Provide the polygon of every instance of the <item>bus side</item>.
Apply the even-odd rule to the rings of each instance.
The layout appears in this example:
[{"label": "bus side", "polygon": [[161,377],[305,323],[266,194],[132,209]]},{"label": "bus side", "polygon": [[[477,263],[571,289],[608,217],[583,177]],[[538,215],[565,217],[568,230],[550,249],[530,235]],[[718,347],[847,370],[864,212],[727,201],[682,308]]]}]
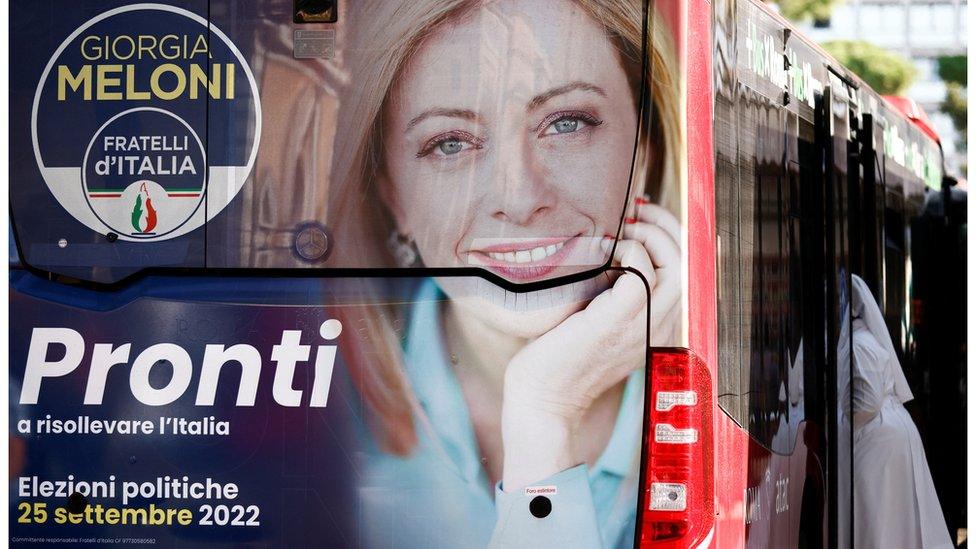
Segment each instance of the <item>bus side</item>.
[{"label": "bus side", "polygon": [[[850,275],[864,277],[883,307],[895,345],[910,357],[918,318],[911,318],[911,228],[919,216],[926,192],[933,193],[941,181],[941,158],[936,145],[848,72],[805,41],[765,9],[751,2],[719,1],[712,4],[712,44],[715,229],[717,317],[691,316],[691,327],[717,321],[716,497],[718,546],[843,546],[851,542],[854,520],[850,504],[852,433],[840,420],[838,394],[851,370],[842,341],[849,318]],[[705,269],[692,262],[690,280],[697,280]],[[911,358],[904,359],[901,364],[911,370]]]},{"label": "bus side", "polygon": [[[718,367],[717,386],[721,422],[717,464],[726,459],[740,462],[735,478],[725,480],[717,491],[721,506],[728,514],[719,533],[720,546],[796,546],[801,535],[817,547],[823,543],[827,496],[824,379],[826,351],[801,342],[823,340],[825,304],[814,302],[825,278],[823,171],[819,168],[823,146],[818,143],[816,104],[811,98],[795,96],[785,105],[783,88],[755,50],[770,46],[766,36],[775,37],[776,51],[783,52],[783,26],[751,2],[715,2],[714,7],[714,137],[717,280]],[[812,79],[826,80],[824,65],[809,61]],[[801,46],[797,54],[808,60],[817,60],[814,54]]]}]

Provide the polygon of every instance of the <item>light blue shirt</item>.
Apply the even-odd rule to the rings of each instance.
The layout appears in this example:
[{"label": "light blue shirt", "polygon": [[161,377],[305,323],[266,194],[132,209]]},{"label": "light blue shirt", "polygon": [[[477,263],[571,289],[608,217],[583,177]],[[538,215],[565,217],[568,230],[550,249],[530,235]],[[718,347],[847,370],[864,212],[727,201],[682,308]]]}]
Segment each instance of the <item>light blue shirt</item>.
[{"label": "light blue shirt", "polygon": [[439,308],[445,298],[432,279],[421,284],[411,317],[405,345],[405,371],[424,413],[415,418],[419,444],[407,458],[374,452],[368,455],[360,485],[362,538],[368,547],[396,548],[471,547],[595,548],[632,547],[635,529],[644,389],[643,369],[632,375],[627,382],[615,426],[608,445],[591,470],[584,463],[532,484],[556,487],[556,493],[548,496],[552,503],[552,512],[545,518],[535,518],[528,509],[532,497],[520,492],[505,493],[497,486],[491,491],[461,388],[446,357]]}]

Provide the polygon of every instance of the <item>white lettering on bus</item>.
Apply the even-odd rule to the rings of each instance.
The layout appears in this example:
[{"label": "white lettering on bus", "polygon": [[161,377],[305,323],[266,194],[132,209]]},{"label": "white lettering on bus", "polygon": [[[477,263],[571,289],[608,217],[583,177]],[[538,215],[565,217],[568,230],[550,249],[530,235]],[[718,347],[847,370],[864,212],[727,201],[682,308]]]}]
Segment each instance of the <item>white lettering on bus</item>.
[{"label": "white lettering on bus", "polygon": [[[136,355],[129,372],[129,385],[131,393],[139,402],[151,406],[167,405],[182,397],[189,388],[195,369],[190,355],[181,345],[163,342],[149,346]],[[67,376],[79,368],[85,355],[86,345],[83,335],[74,329],[62,328],[34,328],[31,335],[23,383],[19,400],[20,404],[38,404],[43,380]],[[204,350],[195,400],[197,406],[214,406],[221,369],[229,363],[240,364],[240,382],[235,405],[240,406],[254,406],[263,360],[258,350],[249,344],[238,344],[228,347],[221,344],[207,344]],[[271,395],[280,406],[299,407],[304,398],[303,390],[293,388],[293,383],[299,366],[312,358],[312,345],[301,343],[302,330],[283,330],[279,344],[273,345],[270,359],[276,364]],[[99,343],[92,346],[83,403],[87,405],[99,405],[103,402],[107,377],[111,369],[130,363],[131,343],[120,344]],[[337,351],[336,344],[315,345],[313,381],[308,407],[326,407]],[[342,329],[341,322],[333,319],[322,323],[319,336],[326,341],[336,340]],[[150,383],[151,374],[158,369],[171,372],[168,382],[159,389]]]}]

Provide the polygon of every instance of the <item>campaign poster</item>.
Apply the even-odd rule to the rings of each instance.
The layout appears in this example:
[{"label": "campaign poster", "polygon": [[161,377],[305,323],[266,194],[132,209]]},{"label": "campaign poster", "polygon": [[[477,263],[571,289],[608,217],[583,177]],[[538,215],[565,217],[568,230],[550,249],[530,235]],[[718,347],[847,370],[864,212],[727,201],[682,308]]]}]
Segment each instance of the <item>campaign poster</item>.
[{"label": "campaign poster", "polygon": [[[686,346],[684,94],[680,2],[570,0],[261,2],[183,1],[144,3],[87,0],[11,5],[11,194],[11,225],[17,260],[9,279],[10,541],[13,546],[96,544],[373,547],[635,546],[645,506],[682,511],[691,497],[678,482],[645,486],[649,347]],[[665,444],[694,442],[694,432],[677,423],[661,434]],[[675,402],[683,422],[711,404],[704,399]]]}]

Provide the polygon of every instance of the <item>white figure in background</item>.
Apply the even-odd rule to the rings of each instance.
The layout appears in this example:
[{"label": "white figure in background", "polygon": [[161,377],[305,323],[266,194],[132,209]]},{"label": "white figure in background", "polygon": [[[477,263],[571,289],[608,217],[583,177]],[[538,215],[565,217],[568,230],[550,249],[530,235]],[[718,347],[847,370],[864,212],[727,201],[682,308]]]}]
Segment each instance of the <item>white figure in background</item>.
[{"label": "white figure in background", "polygon": [[853,415],[854,439],[853,465],[854,545],[859,549],[900,547],[905,548],[941,549],[953,547],[934,486],[919,433],[903,403],[914,398],[901,368],[880,309],[867,284],[857,276],[852,275],[852,317],[853,378],[841,374],[840,380],[851,379],[850,400],[842,397],[842,403],[850,402],[850,414],[844,413],[842,422],[848,422]]}]

